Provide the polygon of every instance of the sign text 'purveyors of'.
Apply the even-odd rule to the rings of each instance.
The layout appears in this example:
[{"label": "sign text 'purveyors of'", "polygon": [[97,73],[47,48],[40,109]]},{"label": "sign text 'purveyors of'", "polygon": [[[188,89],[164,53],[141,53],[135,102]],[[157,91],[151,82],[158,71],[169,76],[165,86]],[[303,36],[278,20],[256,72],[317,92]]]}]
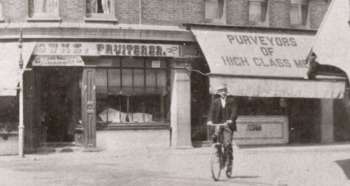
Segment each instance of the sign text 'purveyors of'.
[{"label": "sign text 'purveyors of'", "polygon": [[37,43],[34,52],[35,55],[68,55],[91,56],[131,56],[154,57],[180,57],[180,49],[178,45],[162,44],[135,43],[111,43],[103,42],[105,43],[95,42],[49,42],[45,43]]},{"label": "sign text 'purveyors of'", "polygon": [[287,77],[305,77],[308,66],[306,62],[306,57],[311,48],[313,37],[312,35],[290,34],[269,33],[259,32],[228,31],[208,30],[202,30],[198,29],[193,31],[210,67],[211,73],[248,76],[264,76]]}]

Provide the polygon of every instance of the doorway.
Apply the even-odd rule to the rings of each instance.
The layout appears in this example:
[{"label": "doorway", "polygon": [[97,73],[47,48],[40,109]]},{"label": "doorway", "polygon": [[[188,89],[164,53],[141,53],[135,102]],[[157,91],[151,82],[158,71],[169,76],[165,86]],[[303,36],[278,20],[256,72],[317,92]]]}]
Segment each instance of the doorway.
[{"label": "doorway", "polygon": [[289,119],[290,143],[319,143],[320,141],[320,99],[303,99],[299,98],[297,99],[289,99]]},{"label": "doorway", "polygon": [[37,100],[40,106],[38,114],[39,114],[41,125],[41,142],[73,142],[75,131],[81,120],[81,93],[79,83],[81,80],[81,76],[82,70],[78,68],[70,68],[58,67],[54,68],[50,67],[36,69],[37,95]]},{"label": "doorway", "polygon": [[[195,143],[200,143],[204,141],[208,140],[207,127],[206,123],[207,119],[207,115],[209,108],[210,104],[211,96],[209,92],[209,78],[204,75],[199,73],[193,72],[191,75],[191,138],[194,145],[198,145]],[[209,68],[205,61],[198,60],[192,64],[192,68],[198,71],[205,73],[209,73]]]}]

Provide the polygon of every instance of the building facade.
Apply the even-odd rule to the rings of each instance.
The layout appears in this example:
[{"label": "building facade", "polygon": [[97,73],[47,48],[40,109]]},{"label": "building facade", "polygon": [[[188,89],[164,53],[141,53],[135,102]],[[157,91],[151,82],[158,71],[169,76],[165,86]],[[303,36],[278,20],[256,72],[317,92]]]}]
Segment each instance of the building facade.
[{"label": "building facade", "polygon": [[[24,82],[24,104],[25,148],[28,152],[34,151],[44,144],[54,142],[73,142],[82,144],[87,147],[96,147],[105,149],[122,148],[130,146],[153,146],[192,147],[192,142],[207,140],[209,135],[205,125],[206,112],[211,99],[209,78],[193,71],[211,72],[210,65],[203,49],[199,44],[192,29],[198,27],[212,29],[241,29],[240,32],[250,32],[279,34],[285,32],[312,38],[320,24],[329,4],[328,0],[127,0],[23,0],[2,0],[0,8],[0,39],[3,44],[3,54],[16,49],[21,32],[23,38]],[[242,106],[240,121],[246,133],[239,134],[242,144],[249,138],[257,138],[246,143],[259,143],[267,139],[266,143],[317,142],[329,142],[335,139],[344,140],[349,139],[344,131],[350,129],[344,126],[348,117],[336,115],[344,110],[343,100],[303,98],[273,97],[239,95]],[[16,91],[2,94],[3,126],[3,145],[9,141],[4,138],[16,137],[18,114]],[[274,127],[265,129],[260,123],[276,123],[280,123]],[[17,57],[8,57],[5,60],[18,64]],[[269,136],[275,129],[280,136]],[[250,131],[261,132],[261,134],[249,134]],[[273,142],[269,138],[279,138]]]}]

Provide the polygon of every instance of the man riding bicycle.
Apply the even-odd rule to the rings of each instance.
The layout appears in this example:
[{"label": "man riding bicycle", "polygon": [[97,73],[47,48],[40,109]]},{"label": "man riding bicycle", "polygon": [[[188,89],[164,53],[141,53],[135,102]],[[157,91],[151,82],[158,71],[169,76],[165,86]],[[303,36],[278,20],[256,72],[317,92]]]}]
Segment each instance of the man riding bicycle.
[{"label": "man riding bicycle", "polygon": [[213,142],[217,144],[219,134],[221,133],[223,137],[224,152],[227,153],[228,163],[226,171],[227,176],[232,174],[233,152],[232,144],[233,136],[233,132],[237,130],[236,124],[238,105],[237,100],[233,97],[227,97],[227,86],[223,85],[218,87],[216,93],[219,96],[213,99],[209,111],[207,125],[217,124],[221,124],[226,123],[225,127],[216,127],[215,132],[213,138]]}]

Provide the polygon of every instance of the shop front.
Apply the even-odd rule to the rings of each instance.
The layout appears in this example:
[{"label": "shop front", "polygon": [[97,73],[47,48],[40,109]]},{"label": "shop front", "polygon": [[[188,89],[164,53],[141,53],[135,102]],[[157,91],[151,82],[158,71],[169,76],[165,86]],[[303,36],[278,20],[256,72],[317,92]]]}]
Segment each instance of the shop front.
[{"label": "shop front", "polygon": [[[34,50],[32,60],[30,64],[32,81],[26,84],[33,87],[30,91],[31,99],[26,99],[33,107],[33,111],[27,114],[27,126],[33,126],[28,132],[32,138],[31,146],[35,148],[44,144],[57,143],[68,143],[81,144],[88,148],[111,149],[121,149],[133,146],[157,146],[168,147],[172,144],[179,146],[190,146],[190,141],[181,137],[183,135],[187,136],[188,130],[178,135],[178,131],[184,131],[183,127],[190,127],[189,117],[183,117],[178,114],[180,107],[170,105],[180,101],[187,111],[190,107],[189,96],[191,90],[181,89],[184,97],[180,97],[174,87],[180,87],[189,84],[189,74],[185,69],[180,67],[188,63],[185,59],[177,60],[180,56],[180,45],[172,44],[146,43],[98,42],[38,42]],[[172,117],[174,122],[170,122]]]},{"label": "shop front", "polygon": [[[276,144],[299,143],[331,142],[333,138],[333,100],[343,98],[345,91],[345,77],[318,76],[314,79],[307,79],[308,66],[306,59],[314,37],[314,32],[295,30],[286,30],[250,28],[232,27],[212,27],[204,25],[188,25],[195,37],[205,57],[204,64],[208,64],[208,77],[202,76],[201,81],[206,82],[212,95],[215,91],[215,87],[225,84],[230,95],[239,98],[239,116],[237,121],[238,129],[234,137],[237,144]],[[200,125],[205,126],[205,114],[199,117],[203,118]],[[206,105],[210,104],[210,95]],[[200,94],[208,97],[209,93]]]}]

